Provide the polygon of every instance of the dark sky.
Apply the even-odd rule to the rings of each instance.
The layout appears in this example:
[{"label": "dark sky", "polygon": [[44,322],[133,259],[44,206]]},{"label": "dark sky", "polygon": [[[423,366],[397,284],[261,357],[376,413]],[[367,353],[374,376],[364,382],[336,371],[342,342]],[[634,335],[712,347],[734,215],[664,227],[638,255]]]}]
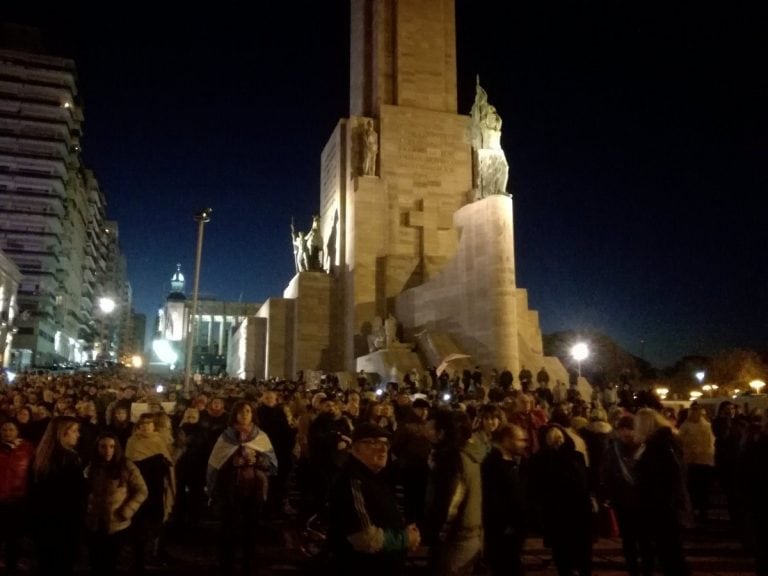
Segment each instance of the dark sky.
[{"label": "dark sky", "polygon": [[[734,2],[716,6],[572,1],[491,2],[483,0],[457,0],[459,112],[469,113],[477,73],[503,120],[503,146],[510,164],[510,186],[515,198],[517,284],[528,289],[531,307],[539,310],[544,333],[568,329],[601,331],[632,352],[662,367],[687,354],[710,353],[723,348],[765,346],[768,326],[768,274],[766,270],[768,187],[768,86],[764,60],[768,50],[766,19]],[[196,235],[192,214],[209,205],[215,212],[205,231],[201,292],[223,299],[257,301],[280,295],[293,274],[289,224],[294,215],[298,229],[308,229],[319,204],[320,152],[339,118],[348,115],[349,1],[261,2],[248,9],[221,6],[173,11],[157,3],[112,5],[101,14],[74,3],[51,10],[40,1],[3,2],[2,18],[40,25],[50,52],[76,59],[85,115],[83,153],[107,197],[109,217],[118,221],[137,310],[146,313],[150,322],[163,302],[176,263],[181,262],[191,293]]]}]

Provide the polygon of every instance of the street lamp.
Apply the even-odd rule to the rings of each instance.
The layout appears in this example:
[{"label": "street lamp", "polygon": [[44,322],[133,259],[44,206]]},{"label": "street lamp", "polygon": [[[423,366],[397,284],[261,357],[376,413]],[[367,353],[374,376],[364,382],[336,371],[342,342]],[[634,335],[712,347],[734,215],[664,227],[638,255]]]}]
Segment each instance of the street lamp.
[{"label": "street lamp", "polygon": [[754,389],[756,394],[760,394],[761,389],[765,386],[765,382],[763,380],[755,379],[755,380],[750,381],[749,386]]},{"label": "street lamp", "polygon": [[695,390],[690,392],[690,396],[691,400],[696,400],[702,396],[702,392],[700,391]]},{"label": "street lamp", "polygon": [[109,333],[108,326],[108,317],[116,309],[116,303],[114,299],[110,297],[100,297],[98,300],[98,305],[100,310],[104,316],[102,322],[101,338],[102,350],[102,354],[106,355],[106,359],[109,359],[109,348],[110,348],[108,340]]},{"label": "street lamp", "polygon": [[572,347],[570,352],[573,359],[577,361],[578,369],[578,378],[581,378],[581,362],[586,359],[589,355],[589,349],[586,343],[580,342]]},{"label": "street lamp", "polygon": [[202,248],[205,223],[209,222],[212,214],[212,208],[207,208],[194,215],[194,219],[198,224],[198,232],[196,257],[192,307],[189,320],[186,345],[185,364],[184,389],[187,394],[190,390],[190,384],[193,346],[195,335],[195,324],[197,312],[199,288],[199,279],[201,264]]},{"label": "street lamp", "polygon": [[697,379],[700,385],[702,384],[704,379],[706,375],[705,371],[701,370],[694,373],[695,378]]},{"label": "street lamp", "polygon": [[669,392],[669,389],[664,387],[657,387],[655,391],[661,400],[665,400]]}]

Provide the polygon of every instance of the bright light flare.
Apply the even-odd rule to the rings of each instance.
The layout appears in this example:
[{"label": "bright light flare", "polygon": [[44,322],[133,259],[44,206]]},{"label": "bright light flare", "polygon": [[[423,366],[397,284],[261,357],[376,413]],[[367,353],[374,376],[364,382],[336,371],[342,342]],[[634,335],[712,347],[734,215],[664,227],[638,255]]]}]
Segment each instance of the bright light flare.
[{"label": "bright light flare", "polygon": [[162,362],[169,364],[176,364],[178,357],[177,353],[173,349],[168,341],[164,339],[154,340],[152,346],[154,351]]},{"label": "bright light flare", "polygon": [[102,312],[106,314],[109,314],[113,312],[116,306],[114,299],[107,297],[101,297],[98,301],[99,307]]},{"label": "bright light flare", "polygon": [[589,355],[589,348],[587,344],[582,342],[579,342],[572,347],[570,353],[574,360],[580,362],[586,359]]}]

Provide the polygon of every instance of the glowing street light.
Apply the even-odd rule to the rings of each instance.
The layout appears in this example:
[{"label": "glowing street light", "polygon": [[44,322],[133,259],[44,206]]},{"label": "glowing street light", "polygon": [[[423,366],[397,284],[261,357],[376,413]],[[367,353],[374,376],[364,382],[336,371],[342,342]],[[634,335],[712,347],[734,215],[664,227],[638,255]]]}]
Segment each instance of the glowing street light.
[{"label": "glowing street light", "polygon": [[572,347],[570,352],[573,359],[576,360],[578,367],[578,377],[581,378],[581,362],[586,359],[589,355],[589,349],[586,343],[579,342]]},{"label": "glowing street light", "polygon": [[112,298],[108,297],[101,297],[98,301],[99,307],[101,311],[105,314],[111,314],[114,310],[116,306],[116,302]]},{"label": "glowing street light", "polygon": [[663,400],[665,399],[669,392],[669,389],[664,387],[659,387],[658,389],[657,387],[655,391],[662,401]]},{"label": "glowing street light", "polygon": [[695,378],[698,380],[699,384],[702,384],[706,375],[705,371],[701,370],[694,373]]},{"label": "glowing street light", "polygon": [[695,391],[691,391],[689,395],[691,400],[696,400],[702,396],[702,392],[697,390],[693,390]]},{"label": "glowing street light", "polygon": [[765,385],[765,383],[763,380],[755,379],[755,380],[750,381],[749,386],[754,389],[756,394],[760,394],[762,389]]},{"label": "glowing street light", "polygon": [[109,336],[108,318],[114,311],[116,307],[116,303],[114,299],[110,297],[100,297],[98,300],[98,306],[104,317],[101,326],[101,334],[102,350],[101,354],[106,356],[106,359],[109,359],[109,351],[110,347]]},{"label": "glowing street light", "polygon": [[198,232],[196,258],[192,305],[189,319],[186,346],[184,383],[184,390],[189,393],[190,387],[192,356],[194,339],[196,334],[195,325],[198,304],[199,286],[199,277],[200,273],[204,228],[205,223],[210,221],[212,212],[212,208],[207,208],[195,214],[194,219],[198,224]]}]

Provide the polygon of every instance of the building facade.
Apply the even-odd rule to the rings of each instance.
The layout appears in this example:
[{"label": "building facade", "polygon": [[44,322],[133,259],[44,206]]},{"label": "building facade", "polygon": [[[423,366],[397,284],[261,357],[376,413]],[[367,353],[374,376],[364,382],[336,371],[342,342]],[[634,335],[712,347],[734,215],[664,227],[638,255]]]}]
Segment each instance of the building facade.
[{"label": "building facade", "polygon": [[[92,358],[100,329],[96,323],[97,305],[113,254],[108,253],[109,229],[104,225],[105,200],[95,176],[82,165],[81,150],[83,115],[79,98],[75,63],[71,60],[42,54],[33,29],[4,26],[0,51],[0,247],[22,274],[17,299],[18,317],[10,363],[17,369],[61,363],[78,363]],[[20,38],[24,39],[24,51],[5,48]]]}]

